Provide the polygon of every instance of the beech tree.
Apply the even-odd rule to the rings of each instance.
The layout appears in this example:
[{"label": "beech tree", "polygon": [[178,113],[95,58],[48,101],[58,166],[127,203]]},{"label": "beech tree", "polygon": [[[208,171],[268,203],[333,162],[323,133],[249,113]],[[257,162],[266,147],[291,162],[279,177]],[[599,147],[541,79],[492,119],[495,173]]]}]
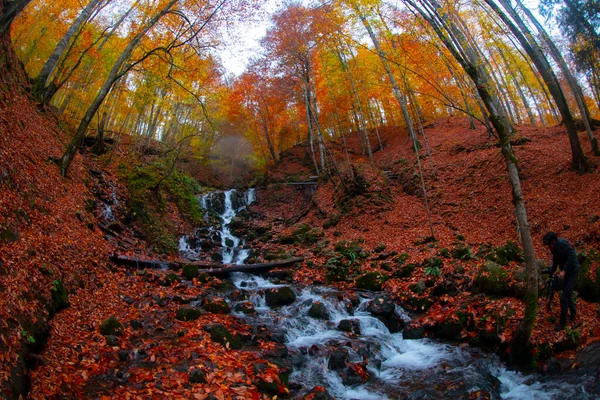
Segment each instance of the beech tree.
[{"label": "beech tree", "polygon": [[538,302],[538,275],[536,258],[520,181],[517,158],[512,149],[510,138],[513,129],[506,114],[502,110],[498,96],[492,89],[491,79],[484,67],[486,63],[469,43],[459,25],[454,21],[459,17],[443,9],[437,0],[419,0],[418,4],[410,0],[404,0],[430,24],[436,32],[441,40],[473,81],[489,114],[489,118],[495,128],[503,157],[505,161],[511,185],[513,202],[525,257],[526,269],[525,315],[513,337],[511,345],[511,354],[514,362],[527,362],[531,359],[530,342],[530,337],[537,314]]}]

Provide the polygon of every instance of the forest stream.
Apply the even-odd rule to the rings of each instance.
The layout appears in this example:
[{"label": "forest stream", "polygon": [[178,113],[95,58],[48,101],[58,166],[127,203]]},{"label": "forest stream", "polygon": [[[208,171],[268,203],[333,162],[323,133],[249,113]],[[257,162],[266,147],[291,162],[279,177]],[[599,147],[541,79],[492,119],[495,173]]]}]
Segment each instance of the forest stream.
[{"label": "forest stream", "polygon": [[[316,386],[322,386],[333,397],[343,399],[395,399],[486,398],[486,392],[493,399],[546,399],[563,398],[586,399],[597,398],[587,390],[598,384],[596,376],[575,371],[526,375],[508,369],[495,354],[467,346],[460,346],[433,339],[406,340],[401,331],[395,332],[394,321],[408,322],[412,317],[380,293],[366,292],[349,293],[326,287],[314,285],[304,286],[284,282],[272,274],[271,279],[242,273],[233,273],[231,279],[236,289],[226,298],[235,315],[253,327],[253,331],[276,343],[271,353],[271,362],[289,372],[289,387],[293,396],[303,395]],[[234,236],[229,229],[229,224],[238,212],[244,209],[255,200],[254,191],[240,192],[230,190],[202,196],[202,205],[210,213],[220,215],[221,225],[209,228],[209,234],[220,244],[224,263],[242,264],[252,250],[244,248],[243,240]],[[198,242],[184,236],[180,242],[181,255],[191,259],[198,255]]]}]

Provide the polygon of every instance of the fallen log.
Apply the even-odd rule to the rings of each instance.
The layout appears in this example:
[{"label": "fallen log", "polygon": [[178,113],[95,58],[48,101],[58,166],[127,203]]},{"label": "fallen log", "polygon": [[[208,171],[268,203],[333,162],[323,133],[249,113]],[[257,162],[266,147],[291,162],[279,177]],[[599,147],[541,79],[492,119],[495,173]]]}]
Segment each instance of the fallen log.
[{"label": "fallen log", "polygon": [[203,262],[188,262],[174,261],[150,259],[150,260],[133,257],[117,254],[113,254],[111,257],[111,261],[117,265],[137,268],[142,269],[146,268],[155,269],[164,269],[169,268],[177,271],[186,265],[195,265],[201,268],[209,268],[214,267],[214,264]]},{"label": "fallen log", "polygon": [[233,272],[241,272],[257,274],[270,271],[270,270],[281,267],[290,267],[304,260],[304,257],[298,257],[282,260],[263,263],[238,265],[226,264],[219,264],[204,262],[189,262],[177,261],[155,260],[146,260],[125,255],[113,254],[111,259],[115,264],[123,266],[133,267],[141,269],[147,268],[154,269],[171,269],[178,270],[182,268],[186,265],[194,265],[204,269],[203,271],[212,276],[220,277],[221,276],[226,276]]},{"label": "fallen log", "polygon": [[297,257],[278,261],[262,263],[239,265],[231,265],[226,267],[209,269],[210,270],[203,271],[212,276],[221,277],[227,276],[233,272],[241,272],[255,274],[264,273],[276,268],[285,267],[291,267],[297,263],[304,261],[304,257]]}]

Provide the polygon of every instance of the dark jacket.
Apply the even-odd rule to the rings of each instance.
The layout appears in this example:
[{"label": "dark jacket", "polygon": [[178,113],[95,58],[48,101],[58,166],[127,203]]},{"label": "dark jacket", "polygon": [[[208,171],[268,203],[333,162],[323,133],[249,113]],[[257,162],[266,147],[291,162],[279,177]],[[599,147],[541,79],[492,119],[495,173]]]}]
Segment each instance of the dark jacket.
[{"label": "dark jacket", "polygon": [[562,238],[558,238],[553,252],[553,258],[552,273],[554,273],[559,266],[562,271],[565,271],[565,278],[569,276],[578,271],[579,265],[575,249],[570,244],[567,240]]}]

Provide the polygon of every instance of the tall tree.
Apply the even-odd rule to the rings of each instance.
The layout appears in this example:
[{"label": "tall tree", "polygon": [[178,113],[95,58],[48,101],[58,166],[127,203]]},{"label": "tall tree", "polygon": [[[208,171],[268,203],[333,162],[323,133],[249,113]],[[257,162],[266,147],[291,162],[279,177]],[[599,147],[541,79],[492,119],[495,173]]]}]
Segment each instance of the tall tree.
[{"label": "tall tree", "polygon": [[32,0],[2,0],[0,14],[0,36],[4,36],[9,32],[10,26],[15,17],[18,16],[25,7]]},{"label": "tall tree", "polygon": [[436,32],[438,36],[473,81],[490,115],[490,119],[497,133],[500,146],[507,168],[511,185],[513,202],[515,208],[521,240],[524,250],[526,266],[526,289],[524,317],[513,337],[511,345],[511,354],[515,363],[524,360],[531,361],[530,337],[537,314],[538,302],[538,274],[534,248],[528,221],[527,214],[520,181],[517,159],[512,149],[510,139],[512,128],[506,114],[503,113],[499,99],[493,89],[490,77],[484,67],[487,64],[470,44],[459,27],[454,21],[458,16],[443,9],[437,0],[419,0],[419,5],[411,0],[404,0],[430,24]]}]

